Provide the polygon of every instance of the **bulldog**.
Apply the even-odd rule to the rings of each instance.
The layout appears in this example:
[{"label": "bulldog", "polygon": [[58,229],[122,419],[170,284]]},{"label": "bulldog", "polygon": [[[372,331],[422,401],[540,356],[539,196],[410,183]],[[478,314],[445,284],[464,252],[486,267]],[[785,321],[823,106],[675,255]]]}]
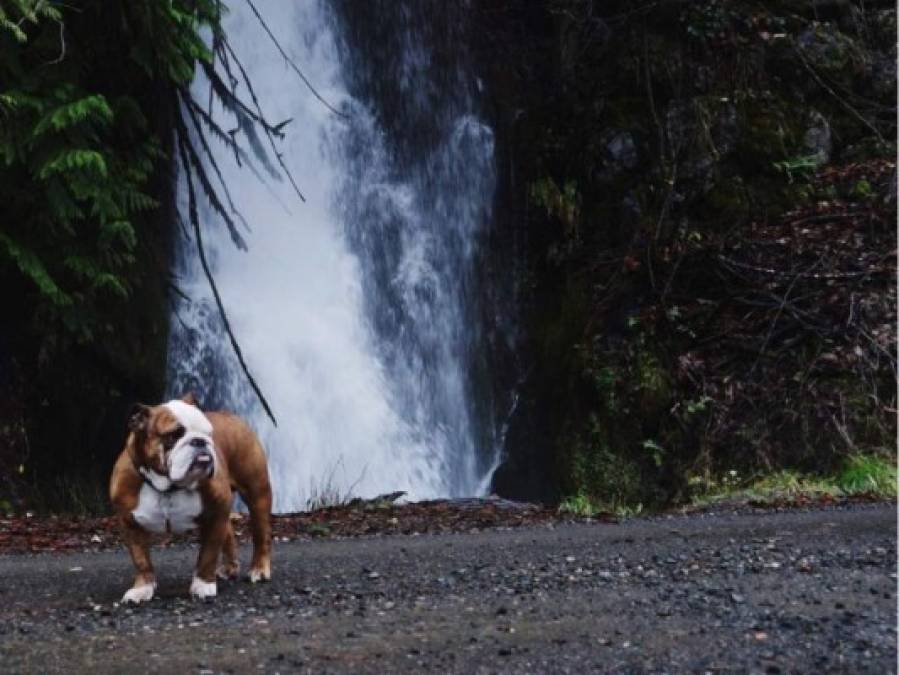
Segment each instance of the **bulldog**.
[{"label": "bulldog", "polygon": [[[115,463],[110,481],[110,498],[121,527],[122,537],[137,571],[133,585],[123,596],[122,602],[138,603],[151,600],[157,586],[149,551],[150,533],[184,532],[195,528],[199,529],[200,551],[190,590],[190,595],[203,600],[217,595],[217,577],[235,578],[239,571],[236,541],[230,518],[233,490],[238,492],[249,509],[253,548],[249,577],[250,582],[267,581],[271,576],[271,515],[272,497],[265,454],[261,444],[247,424],[234,415],[223,412],[202,412],[191,393],[182,398],[155,406],[136,405],[129,419],[129,433],[123,450]],[[221,553],[222,565],[216,567]]]}]

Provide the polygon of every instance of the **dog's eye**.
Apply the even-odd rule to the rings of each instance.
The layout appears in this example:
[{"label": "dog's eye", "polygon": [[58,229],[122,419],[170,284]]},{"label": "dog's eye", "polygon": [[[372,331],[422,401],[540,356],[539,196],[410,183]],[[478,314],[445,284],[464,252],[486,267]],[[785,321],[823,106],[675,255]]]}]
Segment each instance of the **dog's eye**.
[{"label": "dog's eye", "polygon": [[182,427],[178,427],[178,428],[163,435],[162,441],[164,448],[168,450],[171,449],[184,434],[186,430]]}]

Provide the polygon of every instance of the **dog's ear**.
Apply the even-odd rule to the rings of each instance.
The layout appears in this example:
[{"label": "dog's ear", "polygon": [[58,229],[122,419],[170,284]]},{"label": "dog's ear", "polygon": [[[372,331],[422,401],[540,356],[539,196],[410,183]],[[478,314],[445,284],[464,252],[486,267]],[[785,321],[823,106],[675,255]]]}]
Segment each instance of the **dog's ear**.
[{"label": "dog's ear", "polygon": [[128,422],[128,428],[131,432],[138,433],[146,431],[150,415],[150,407],[140,403],[136,403],[131,411]]},{"label": "dog's ear", "polygon": [[195,407],[199,407],[199,404],[193,392],[189,391],[183,395],[181,399],[184,402]]}]

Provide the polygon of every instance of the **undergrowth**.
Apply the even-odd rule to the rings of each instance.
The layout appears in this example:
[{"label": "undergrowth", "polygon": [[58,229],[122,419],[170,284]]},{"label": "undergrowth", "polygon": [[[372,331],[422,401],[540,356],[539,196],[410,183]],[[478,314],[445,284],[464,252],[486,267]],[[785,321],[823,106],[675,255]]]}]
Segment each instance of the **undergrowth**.
[{"label": "undergrowth", "polygon": [[[717,503],[750,501],[763,503],[802,498],[818,499],[827,497],[840,498],[864,495],[885,500],[895,500],[897,496],[897,467],[893,461],[882,456],[869,454],[856,454],[848,457],[838,471],[830,475],[819,475],[791,470],[782,470],[759,476],[743,479],[733,470],[714,480],[693,481],[694,494],[689,502],[689,506],[709,506]],[[563,499],[559,506],[560,512],[579,516],[590,517],[602,514],[613,514],[619,517],[630,517],[644,513],[644,504],[607,503],[584,494],[578,494]]]},{"label": "undergrowth", "polygon": [[727,500],[749,500],[762,502],[801,497],[817,498],[827,496],[839,498],[866,495],[882,499],[895,499],[897,495],[897,469],[895,463],[877,455],[854,454],[848,457],[838,471],[831,475],[819,475],[789,470],[783,470],[735,484],[720,483],[711,485],[707,490],[698,492],[692,498],[692,505],[705,505]]},{"label": "undergrowth", "polygon": [[[28,492],[27,502],[31,511],[43,515],[69,515],[82,517],[104,515],[108,515],[111,511],[108,493],[108,485],[90,477],[73,477],[59,476],[48,486],[35,483]],[[16,511],[11,504],[0,502],[0,508],[9,513]]]}]

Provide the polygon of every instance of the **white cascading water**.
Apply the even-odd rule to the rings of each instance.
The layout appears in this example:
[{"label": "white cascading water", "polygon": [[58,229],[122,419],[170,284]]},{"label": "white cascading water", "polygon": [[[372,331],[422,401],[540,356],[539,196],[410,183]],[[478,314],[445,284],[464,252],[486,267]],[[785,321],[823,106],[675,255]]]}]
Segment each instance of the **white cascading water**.
[{"label": "white cascading water", "polygon": [[[400,148],[382,124],[390,119],[383,96],[366,98],[374,65],[354,45],[345,10],[309,0],[257,5],[285,51],[327,101],[347,114],[344,119],[329,111],[296,76],[244,2],[233,2],[224,28],[250,76],[266,117],[275,123],[292,117],[279,150],[307,201],[301,202],[286,179],[260,178],[237,164],[224,144],[212,148],[235,203],[252,228],[245,236],[249,251],[237,250],[222,223],[207,208],[201,215],[206,250],[232,326],[250,370],[273,408],[278,427],[267,418],[238,366],[196,255],[196,243],[183,232],[176,249],[175,282],[186,297],[177,300],[171,325],[169,356],[170,394],[193,389],[207,408],[229,408],[247,417],[267,447],[277,512],[299,510],[315,500],[406,490],[412,499],[483,494],[498,460],[500,446],[490,412],[479,417],[477,373],[483,362],[476,279],[479,242],[489,221],[494,190],[493,137],[474,106],[478,83],[456,64],[442,66],[459,84],[449,96],[427,96],[448,83],[435,81],[434,56],[419,27],[417,0],[381,2],[382,28],[399,32],[385,58],[397,76],[398,108],[418,120],[431,120],[421,139]],[[213,105],[213,115],[226,130],[238,126],[232,115]],[[208,85],[198,76],[193,89],[198,100],[206,100]]]}]

